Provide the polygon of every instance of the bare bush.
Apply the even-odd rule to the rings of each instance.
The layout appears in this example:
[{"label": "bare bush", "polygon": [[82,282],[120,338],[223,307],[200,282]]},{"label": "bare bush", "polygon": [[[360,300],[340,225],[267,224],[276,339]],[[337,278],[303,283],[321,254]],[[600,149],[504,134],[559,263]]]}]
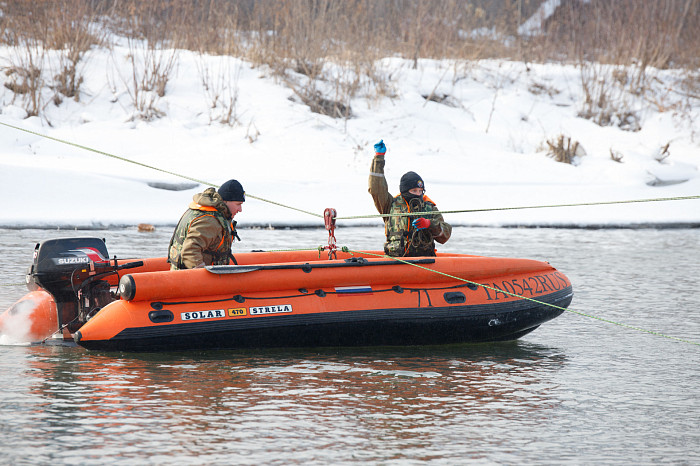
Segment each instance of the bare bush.
[{"label": "bare bush", "polygon": [[9,79],[4,86],[15,93],[13,100],[20,99],[22,107],[26,110],[28,116],[39,116],[45,105],[46,100],[43,94],[46,79],[44,74],[46,55],[46,51],[40,43],[32,39],[26,38],[18,41],[10,51],[9,66],[4,70]]},{"label": "bare bush", "polygon": [[242,69],[242,63],[237,59],[228,56],[212,57],[200,55],[197,62],[197,66],[209,112],[210,122],[217,121],[226,125],[233,126],[238,123],[237,107],[239,94],[239,80]]},{"label": "bare bush", "polygon": [[254,123],[252,118],[247,127],[246,134],[246,138],[251,144],[257,141],[261,133],[259,131],[257,127]]},{"label": "bare bush", "polygon": [[641,113],[652,104],[660,112],[677,105],[666,99],[660,100],[653,86],[659,70],[680,62],[691,64],[693,60],[685,52],[687,45],[698,52],[697,39],[691,44],[688,33],[694,31],[699,32],[697,24],[688,21],[688,17],[699,19],[697,11],[700,6],[699,0],[671,0],[664,2],[639,2],[632,0],[622,0],[614,2],[592,0],[588,2],[574,2],[567,8],[563,8],[550,23],[550,39],[555,36],[571,46],[570,52],[576,56],[581,70],[581,81],[585,99],[579,111],[580,116],[590,119],[600,125],[616,125],[625,130],[636,131],[641,128]]},{"label": "bare bush", "polygon": [[178,61],[178,51],[166,26],[171,21],[176,24],[183,19],[177,6],[183,2],[156,1],[152,2],[140,2],[133,0],[125,0],[121,6],[125,9],[124,16],[117,16],[112,26],[124,33],[128,51],[126,58],[126,74],[119,58],[113,55],[114,64],[119,78],[124,86],[135,111],[133,117],[148,120],[163,116],[163,112],[158,107],[158,100],[165,95],[168,82]]},{"label": "bare bush", "polygon": [[3,16],[3,39],[10,46],[4,73],[8,78],[4,85],[14,93],[12,101],[18,100],[29,116],[38,116],[45,107],[44,87],[46,82],[45,68],[47,57],[45,42],[47,35],[47,22],[45,16],[46,12],[40,1],[35,15],[30,14],[22,9],[20,4],[14,3],[5,6],[6,10]]},{"label": "bare bush", "polygon": [[558,162],[576,165],[580,157],[584,156],[586,152],[580,144],[576,141],[572,141],[571,138],[563,135],[559,135],[556,140],[547,140],[546,143],[548,147],[548,155],[556,161]]},{"label": "bare bush", "polygon": [[15,98],[20,97],[23,102],[23,106],[27,112],[28,116],[37,116],[42,108],[43,99],[41,93],[44,81],[43,77],[42,68],[36,66],[34,62],[41,61],[43,57],[38,57],[28,48],[16,50],[16,53],[10,58],[11,66],[5,70],[5,74],[9,77],[9,81],[4,84],[5,87],[14,92]]},{"label": "bare bush", "polygon": [[627,65],[635,64],[643,69],[648,67],[663,68],[671,66],[697,67],[700,59],[698,37],[700,30],[700,2],[696,0],[639,1],[635,0],[590,0],[586,1],[567,0],[544,22],[544,33],[530,39],[529,45],[542,50],[548,49],[547,58],[564,58]]},{"label": "bare bush", "polygon": [[[342,7],[341,3],[330,0],[318,0],[309,2],[288,2],[276,11],[277,33],[285,39],[274,45],[278,58],[273,64],[276,72],[304,103],[314,112],[335,117],[346,117],[350,115],[349,108],[341,100],[331,99],[326,93],[341,90],[342,86],[337,76],[322,77],[323,69],[334,51],[332,27],[338,22]],[[322,85],[321,80],[331,79],[330,85]],[[294,73],[287,73],[288,68]]]},{"label": "bare bush", "polygon": [[477,49],[482,57],[507,57],[526,60],[538,60],[584,58],[591,61],[627,60],[616,63],[628,64],[633,60],[642,67],[660,67],[683,64],[697,67],[699,58],[697,37],[700,26],[699,0],[640,1],[636,0],[563,0],[555,13],[543,22],[543,34],[526,36],[520,34],[519,28],[542,5],[542,0],[299,0],[289,2],[210,0],[153,0],[146,2],[138,0],[48,0],[5,0],[3,4],[3,17],[22,14],[36,17],[38,10],[56,12],[69,9],[73,5],[83,5],[95,11],[109,11],[110,25],[116,33],[136,37],[171,41],[174,46],[211,53],[221,53],[235,36],[246,36],[249,40],[240,53],[254,52],[261,58],[283,57],[298,61],[299,68],[314,68],[320,51],[336,49],[364,53],[376,47],[384,56],[397,55],[413,60],[415,67],[419,58],[471,58]]},{"label": "bare bush", "polygon": [[[700,61],[700,0],[641,1],[637,0],[562,0],[555,13],[543,22],[543,34],[520,35],[519,27],[542,5],[542,0],[301,0],[286,1],[172,0],[5,0],[0,3],[0,42],[19,47],[18,37],[33,39],[46,50],[59,50],[52,86],[58,94],[78,99],[87,49],[100,41],[97,31],[87,26],[97,18],[116,35],[129,38],[132,55],[129,89],[136,108],[156,114],[157,100],[166,90],[168,77],[178,63],[174,50],[182,48],[212,55],[218,54],[244,58],[285,82],[311,106],[326,108],[331,101],[340,104],[329,113],[348,116],[352,99],[360,95],[370,100],[393,95],[395,77],[383,69],[382,59],[390,56],[408,59],[415,68],[423,58],[455,60],[453,83],[467,75],[473,61],[483,58],[505,58],[526,61],[569,61],[612,65],[626,70],[626,84],[618,88],[600,87],[600,70],[581,69],[588,97],[580,112],[633,130],[638,124],[633,113],[625,115],[623,105],[642,102],[657,70],[671,67],[697,71]],[[18,73],[10,85],[22,89],[23,78]],[[10,63],[9,68],[22,69],[22,63]],[[533,86],[532,92],[548,92]]]},{"label": "bare bush", "polygon": [[257,18],[257,33],[252,41],[256,46],[249,49],[255,51],[255,59],[266,64],[306,103],[314,110],[333,116],[350,116],[350,101],[360,94],[371,101],[379,97],[395,95],[392,75],[383,71],[379,58],[396,55],[412,58],[414,67],[418,66],[418,58],[477,57],[486,47],[481,43],[496,42],[493,35],[469,34],[469,30],[485,24],[487,14],[477,3],[458,0],[349,0],[345,2],[326,0],[309,0],[286,3],[276,8],[265,2],[254,2],[251,17]]},{"label": "bare bush", "polygon": [[[262,9],[257,10],[260,16],[269,19],[265,22],[274,28],[271,35],[258,35],[271,52],[267,54],[268,64],[287,86],[314,112],[337,118],[348,118],[352,115],[351,100],[363,87],[368,91],[372,86],[365,86],[371,74],[376,72],[372,58],[377,48],[370,45],[370,34],[361,25],[369,3],[365,1],[352,2],[360,8],[353,10],[345,3],[328,0],[317,0],[304,2],[291,2],[273,12]],[[381,78],[374,90],[386,90],[385,82]],[[364,53],[357,53],[361,47]]]},{"label": "bare bush", "polygon": [[22,97],[24,106],[30,116],[39,115],[45,107],[46,95],[46,88],[50,87],[54,92],[53,102],[59,105],[63,96],[78,99],[83,78],[82,71],[85,55],[92,45],[101,43],[105,33],[94,27],[93,22],[102,9],[89,0],[63,1],[37,0],[33,2],[12,1],[2,2],[2,40],[12,46],[7,73],[11,77],[6,86]]},{"label": "bare bush", "polygon": [[97,24],[101,10],[92,8],[89,2],[82,0],[68,3],[53,13],[50,18],[52,35],[47,38],[48,46],[58,51],[54,66],[55,67],[53,88],[64,96],[79,101],[80,95],[80,88],[84,80],[83,71],[88,61],[86,57],[93,46],[105,44],[106,31]]},{"label": "bare bush", "polygon": [[583,62],[580,66],[580,73],[582,89],[584,94],[584,100],[578,113],[582,117],[591,120],[601,126],[615,125],[624,130],[637,131],[641,129],[640,118],[636,110],[636,103],[640,102],[639,93],[645,90],[630,89],[630,84],[627,78],[626,68],[609,66],[604,64]]},{"label": "bare bush", "polygon": [[[177,49],[166,49],[146,40],[139,40],[127,38],[128,54],[127,58],[128,68],[128,76],[120,76],[133,105],[136,111],[136,117],[148,120],[163,116],[163,112],[157,106],[159,99],[165,95],[167,83],[177,62],[178,53]],[[118,63],[117,68],[122,69]]]},{"label": "bare bush", "polygon": [[553,97],[556,95],[560,94],[560,90],[546,83],[532,81],[528,87],[528,91],[534,95],[548,95],[549,97]]},{"label": "bare bush", "polygon": [[654,158],[657,162],[662,163],[665,159],[669,157],[670,155],[669,146],[670,148],[670,142],[668,142],[668,143],[661,147],[654,156]]},{"label": "bare bush", "polygon": [[242,40],[244,35],[239,32],[239,15],[246,9],[237,2],[219,1],[185,2],[179,6],[179,14],[188,20],[176,22],[176,29],[171,29],[173,41],[183,48],[198,51],[198,58],[196,64],[208,110],[210,122],[216,121],[231,126],[239,123],[237,109],[239,94],[239,81],[243,64],[236,58],[243,54]]},{"label": "bare bush", "polygon": [[614,162],[621,163],[624,156],[621,152],[611,149],[610,150],[610,157]]},{"label": "bare bush", "polygon": [[334,118],[348,118],[352,116],[352,112],[350,106],[336,100],[326,99],[321,92],[309,87],[302,87],[304,88],[294,89],[295,92],[299,97],[303,103],[307,105],[312,112],[333,117]]}]

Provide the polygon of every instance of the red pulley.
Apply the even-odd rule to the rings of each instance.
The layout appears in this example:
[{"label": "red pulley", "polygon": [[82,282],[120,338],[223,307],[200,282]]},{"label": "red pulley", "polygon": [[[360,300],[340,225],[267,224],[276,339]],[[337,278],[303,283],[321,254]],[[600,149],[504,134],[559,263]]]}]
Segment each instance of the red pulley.
[{"label": "red pulley", "polygon": [[334,233],[335,225],[335,220],[337,216],[337,211],[332,208],[326,208],[324,212],[324,221],[326,230],[328,230],[329,234],[328,246],[327,246],[322,249],[327,249],[329,252],[329,260],[337,256],[336,251],[337,247]]},{"label": "red pulley", "polygon": [[333,230],[335,227],[335,217],[337,216],[337,212],[335,209],[331,208],[326,208],[324,212],[324,221],[326,230]]}]

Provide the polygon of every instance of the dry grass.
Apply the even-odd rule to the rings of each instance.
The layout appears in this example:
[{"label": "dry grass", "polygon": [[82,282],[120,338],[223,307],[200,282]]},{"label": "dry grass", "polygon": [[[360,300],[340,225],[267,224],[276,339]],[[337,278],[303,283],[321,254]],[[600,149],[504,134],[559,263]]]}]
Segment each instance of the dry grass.
[{"label": "dry grass", "polygon": [[670,67],[691,70],[698,69],[700,62],[700,0],[673,0],[651,1],[623,0],[592,0],[585,2],[574,0],[564,0],[561,7],[545,24],[545,34],[527,40],[532,60],[572,61],[578,64],[585,100],[580,104],[579,116],[590,119],[600,125],[615,125],[626,130],[635,131],[640,129],[639,109],[651,106],[660,111],[677,111],[681,107],[688,108],[693,96],[658,96],[660,86],[653,87],[658,78],[659,71]]},{"label": "dry grass", "polygon": [[621,152],[614,150],[611,148],[609,151],[611,160],[618,163],[623,163],[622,161],[624,157],[624,156]]},{"label": "dry grass", "polygon": [[556,140],[547,140],[548,151],[547,155],[554,159],[556,161],[562,163],[573,164],[575,165],[580,157],[584,156],[586,153],[582,146],[576,141],[572,141],[572,139],[563,135],[559,135]]},{"label": "dry grass", "polygon": [[[266,69],[291,87],[300,99],[317,111],[346,119],[351,115],[350,100],[360,94],[370,100],[393,95],[392,76],[382,69],[378,58],[397,56],[409,59],[416,68],[420,58],[449,59],[455,61],[455,79],[460,79],[471,61],[483,58],[505,58],[529,62],[562,61],[579,63],[587,100],[579,112],[601,124],[618,124],[634,130],[636,117],[618,109],[628,107],[630,95],[644,96],[655,69],[670,67],[697,70],[700,60],[700,0],[641,1],[637,0],[567,0],[544,25],[544,33],[530,37],[519,36],[516,29],[538,9],[542,0],[244,0],[148,0],[6,0],[0,3],[0,42],[16,49],[5,71],[12,74],[9,85],[31,114],[39,114],[44,106],[41,88],[48,85],[59,97],[79,98],[83,67],[92,45],[104,45],[105,31],[127,37],[133,47],[139,46],[151,58],[143,64],[131,63],[133,77],[128,79],[134,106],[145,115],[157,113],[157,97],[167,92],[167,82],[177,57],[162,50],[182,48],[205,54],[237,56]],[[218,96],[216,90],[209,97],[218,106],[227,101],[222,120],[235,121],[235,96]],[[611,65],[626,74],[624,85],[599,69],[591,69],[590,63]],[[697,74],[690,73],[687,99],[697,99]],[[619,83],[600,87],[600,79]],[[47,53],[58,58],[50,65]]]}]

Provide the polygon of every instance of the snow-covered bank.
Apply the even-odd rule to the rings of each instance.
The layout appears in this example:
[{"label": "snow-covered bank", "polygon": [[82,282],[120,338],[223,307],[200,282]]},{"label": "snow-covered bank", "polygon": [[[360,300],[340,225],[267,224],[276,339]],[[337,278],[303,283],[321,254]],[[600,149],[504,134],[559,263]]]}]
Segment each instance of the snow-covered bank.
[{"label": "snow-covered bank", "polygon": [[[250,198],[237,218],[241,227],[256,225],[321,225],[323,209],[334,206],[341,217],[377,214],[366,188],[373,143],[383,138],[387,145],[387,176],[392,193],[397,191],[400,174],[413,169],[425,179],[428,194],[443,211],[694,196],[700,194],[700,147],[690,123],[700,120],[700,103],[690,110],[690,119],[679,120],[671,113],[642,109],[642,130],[635,132],[600,126],[576,116],[582,97],[578,72],[574,67],[487,61],[461,71],[450,62],[422,61],[416,70],[400,59],[386,59],[382,66],[396,76],[396,97],[369,102],[359,98],[352,102],[353,117],[346,121],[315,114],[294,98],[292,91],[245,62],[235,61],[239,71],[237,112],[239,124],[232,127],[210,122],[209,104],[202,91],[194,53],[180,52],[177,72],[158,105],[166,116],[152,121],[133,120],[127,94],[118,81],[104,79],[110,62],[109,52],[96,51],[88,64],[81,103],[66,99],[58,108],[51,103],[45,110],[50,125],[37,117],[27,118],[7,88],[0,87],[0,122],[216,185],[237,177],[250,195],[314,213],[320,217]],[[201,185],[176,191],[194,183],[179,177],[0,125],[0,193],[5,201],[0,216],[0,227],[106,227],[138,224],[174,225],[194,194],[205,187]],[[700,199],[582,207],[492,211],[446,214],[452,224],[510,226],[700,225]],[[587,153],[576,166],[555,162],[541,148],[562,133],[581,143]],[[381,220],[377,217],[339,221],[339,225],[380,224]],[[659,149],[670,142],[669,156],[659,161]],[[440,103],[425,100],[424,95],[448,96]],[[622,156],[621,163],[611,159],[611,150]],[[117,46],[115,55],[127,53]]]}]

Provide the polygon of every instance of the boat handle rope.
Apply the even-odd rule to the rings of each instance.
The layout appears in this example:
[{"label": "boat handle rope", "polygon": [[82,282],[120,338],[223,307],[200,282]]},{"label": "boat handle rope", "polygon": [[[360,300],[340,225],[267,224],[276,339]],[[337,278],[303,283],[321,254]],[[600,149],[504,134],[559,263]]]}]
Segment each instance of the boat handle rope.
[{"label": "boat handle rope", "polygon": [[[256,296],[245,296],[238,294],[230,297],[210,300],[188,301],[154,301],[150,303],[151,307],[156,310],[162,310],[164,306],[186,305],[191,304],[218,303],[223,302],[234,301],[238,303],[242,303],[248,300],[262,300],[279,299],[304,298],[317,296],[322,298],[328,295],[339,295],[344,293],[333,291],[327,291],[320,289],[310,291],[304,288],[299,290],[301,294],[278,296],[254,297]],[[399,285],[395,285],[390,288],[382,289],[372,289],[372,293],[379,293],[392,292],[400,294],[406,291],[413,292],[424,292],[433,291],[450,290],[467,287],[473,290],[478,288],[473,286],[469,283],[464,283],[466,284],[429,288],[403,287]],[[420,302],[420,294],[418,298]]]},{"label": "boat handle rope", "polygon": [[[652,202],[689,200],[700,199],[700,195],[644,199],[577,203],[527,206],[452,210],[390,214],[377,214],[350,216],[335,216],[331,220],[351,220],[355,219],[399,217],[423,215],[466,213],[547,208],[605,205]],[[13,125],[0,121],[1,125],[47,139],[129,163],[209,186],[219,187],[219,185],[185,175],[177,173],[93,148]],[[319,218],[326,218],[324,214],[319,214],[267,199],[245,192],[246,196],[267,203],[310,215]]]},{"label": "boat handle rope", "polygon": [[350,252],[359,253],[392,259],[402,263],[439,274],[449,278],[478,286],[532,302],[560,310],[569,312],[603,322],[613,324],[625,328],[685,343],[700,346],[700,342],[689,340],[668,335],[663,333],[642,328],[600,317],[580,311],[548,303],[514,293],[499,289],[486,285],[422,266],[397,257],[370,253],[366,251],[358,251],[350,250]]}]

